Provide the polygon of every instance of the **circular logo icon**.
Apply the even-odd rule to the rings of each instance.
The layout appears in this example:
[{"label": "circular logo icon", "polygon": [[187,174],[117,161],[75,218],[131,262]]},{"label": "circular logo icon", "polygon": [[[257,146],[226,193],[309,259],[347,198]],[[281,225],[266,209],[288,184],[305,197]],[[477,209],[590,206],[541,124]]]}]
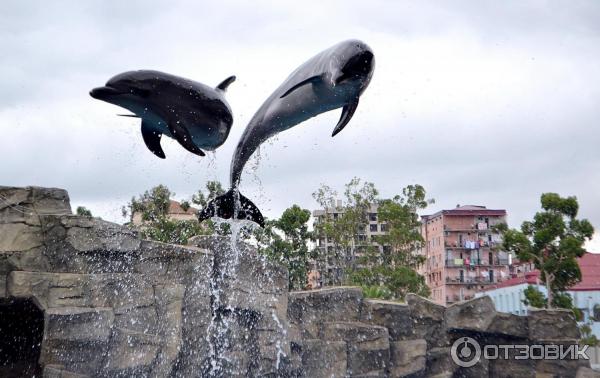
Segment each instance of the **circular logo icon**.
[{"label": "circular logo icon", "polygon": [[454,342],[451,348],[451,355],[454,362],[456,365],[467,368],[475,365],[480,360],[481,356],[481,348],[478,342],[472,338],[468,337],[461,337]]}]

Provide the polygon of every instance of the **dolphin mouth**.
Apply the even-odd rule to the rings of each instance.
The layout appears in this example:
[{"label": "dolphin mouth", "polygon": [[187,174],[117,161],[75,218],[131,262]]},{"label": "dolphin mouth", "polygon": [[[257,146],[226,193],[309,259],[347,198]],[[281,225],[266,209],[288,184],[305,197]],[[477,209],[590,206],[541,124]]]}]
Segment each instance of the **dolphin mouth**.
[{"label": "dolphin mouth", "polygon": [[90,96],[96,99],[102,100],[116,95],[122,94],[122,92],[112,87],[108,86],[101,86],[103,87],[98,87],[91,90],[90,92]]},{"label": "dolphin mouth", "polygon": [[370,51],[366,50],[350,58],[341,69],[341,75],[336,78],[335,83],[338,84],[345,80],[352,79],[358,79],[369,74],[373,70],[374,62],[374,54]]}]

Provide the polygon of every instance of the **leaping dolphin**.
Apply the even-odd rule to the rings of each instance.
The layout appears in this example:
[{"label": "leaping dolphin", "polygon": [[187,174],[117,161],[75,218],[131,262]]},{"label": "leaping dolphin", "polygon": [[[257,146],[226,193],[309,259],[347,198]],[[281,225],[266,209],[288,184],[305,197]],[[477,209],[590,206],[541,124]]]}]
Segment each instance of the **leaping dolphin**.
[{"label": "leaping dolphin", "polygon": [[143,140],[150,151],[160,158],[166,158],[160,143],[162,134],[175,139],[188,151],[201,156],[205,155],[204,150],[213,150],[222,145],[228,137],[233,121],[232,112],[224,97],[224,93],[229,85],[235,80],[235,76],[228,77],[215,88],[187,79],[158,71],[146,70],[123,72],[110,79],[105,86],[92,89],[89,94],[94,98],[117,105],[131,111],[135,115],[124,115],[141,118],[141,129]]},{"label": "leaping dolphin", "polygon": [[256,149],[267,139],[308,119],[331,110],[343,107],[341,118],[334,129],[332,135],[338,134],[350,121],[359,103],[359,98],[370,82],[374,68],[374,56],[372,50],[364,43],[358,40],[349,40],[340,43],[318,54],[297,68],[261,106],[248,124],[235,150],[231,164],[230,177],[231,189],[225,194],[214,199],[198,214],[199,222],[214,216],[227,219],[232,218],[251,220],[264,227],[264,219],[259,209],[248,199],[241,194],[238,189],[243,168]]}]

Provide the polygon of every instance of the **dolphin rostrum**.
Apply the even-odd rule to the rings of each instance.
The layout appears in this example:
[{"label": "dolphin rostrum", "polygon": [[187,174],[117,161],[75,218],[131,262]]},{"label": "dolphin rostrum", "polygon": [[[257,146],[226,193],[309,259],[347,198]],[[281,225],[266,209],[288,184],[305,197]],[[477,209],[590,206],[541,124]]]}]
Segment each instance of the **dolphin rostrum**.
[{"label": "dolphin rostrum", "polygon": [[230,177],[231,189],[223,195],[216,198],[205,207],[198,215],[200,221],[216,216],[227,219],[232,218],[252,220],[264,227],[264,219],[258,208],[248,199],[241,194],[238,189],[243,168],[256,149],[269,138],[302,122],[320,114],[338,108],[343,108],[341,117],[331,135],[337,135],[349,122],[358,106],[359,98],[370,82],[374,68],[374,56],[372,50],[364,43],[358,40],[349,40],[340,43],[318,54],[297,68],[261,106],[248,124],[235,150],[231,164]]},{"label": "dolphin rostrum", "polygon": [[204,150],[214,150],[225,142],[229,134],[233,121],[232,112],[224,97],[225,90],[235,79],[235,75],[227,78],[215,88],[187,79],[158,71],[146,70],[123,72],[110,79],[105,86],[96,88],[89,92],[92,97],[124,108],[135,114],[126,116],[141,118],[141,129],[143,140],[150,151],[160,158],[165,158],[160,142],[162,134],[175,139],[187,150],[201,156],[205,155]]}]

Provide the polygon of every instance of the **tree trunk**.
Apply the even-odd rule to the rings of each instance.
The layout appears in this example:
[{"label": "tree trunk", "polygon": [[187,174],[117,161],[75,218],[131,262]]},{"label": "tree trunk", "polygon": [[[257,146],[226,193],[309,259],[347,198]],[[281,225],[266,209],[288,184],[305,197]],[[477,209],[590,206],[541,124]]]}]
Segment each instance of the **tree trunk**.
[{"label": "tree trunk", "polygon": [[551,279],[550,274],[546,273],[545,275],[546,277],[545,282],[546,280],[545,287],[546,285],[547,295],[547,305],[546,307],[550,309],[553,308],[552,302],[553,300],[553,294],[551,288]]}]

